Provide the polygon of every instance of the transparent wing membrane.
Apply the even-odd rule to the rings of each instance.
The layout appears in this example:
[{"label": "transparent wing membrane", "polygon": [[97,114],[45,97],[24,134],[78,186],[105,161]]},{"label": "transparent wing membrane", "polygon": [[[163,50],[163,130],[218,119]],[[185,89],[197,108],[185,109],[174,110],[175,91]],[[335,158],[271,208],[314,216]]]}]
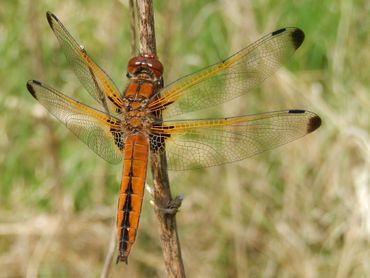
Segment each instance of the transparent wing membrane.
[{"label": "transparent wing membrane", "polygon": [[122,158],[122,152],[125,136],[120,130],[120,124],[119,120],[80,103],[45,85],[38,81],[32,80],[27,83],[27,87],[32,96],[40,102],[51,114],[64,123],[66,127],[95,152],[110,163],[118,163]]},{"label": "transparent wing membrane", "polygon": [[168,161],[169,169],[176,170],[181,170],[213,166],[231,162],[238,161],[285,144],[302,137],[318,128],[321,123],[320,118],[315,114],[311,112],[302,110],[288,110],[284,111],[237,117],[223,119],[203,120],[177,121],[165,121],[162,126],[157,126],[152,128],[153,134],[162,134],[151,138],[151,145],[156,146],[159,151],[166,151]]},{"label": "transparent wing membrane", "polygon": [[89,56],[84,48],[78,44],[54,14],[48,12],[47,17],[49,24],[57,38],[63,50],[68,61],[71,65],[76,75],[79,79],[81,83],[95,100],[101,104],[106,112],[114,115],[118,114],[123,103],[119,92],[114,83],[111,79]]},{"label": "transparent wing membrane", "polygon": [[269,34],[237,53],[225,60],[212,66],[208,67],[201,71],[187,76],[165,87],[160,93],[160,98],[150,103],[149,107],[154,110],[160,110],[166,107],[162,116],[170,118],[174,116],[214,106],[248,93],[252,89],[258,86],[264,80],[273,74],[287,58],[291,56],[302,43],[304,39],[304,34],[299,28],[284,28]]}]

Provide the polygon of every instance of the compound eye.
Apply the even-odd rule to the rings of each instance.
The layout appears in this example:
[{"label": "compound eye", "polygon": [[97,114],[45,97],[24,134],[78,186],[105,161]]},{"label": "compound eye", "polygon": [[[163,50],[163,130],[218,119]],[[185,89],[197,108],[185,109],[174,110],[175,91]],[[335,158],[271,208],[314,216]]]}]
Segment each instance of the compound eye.
[{"label": "compound eye", "polygon": [[135,75],[135,73],[143,69],[148,69],[158,78],[162,77],[163,71],[163,66],[159,60],[156,57],[152,56],[145,55],[143,56],[139,56],[131,58],[128,64],[128,73],[132,75],[131,76]]}]

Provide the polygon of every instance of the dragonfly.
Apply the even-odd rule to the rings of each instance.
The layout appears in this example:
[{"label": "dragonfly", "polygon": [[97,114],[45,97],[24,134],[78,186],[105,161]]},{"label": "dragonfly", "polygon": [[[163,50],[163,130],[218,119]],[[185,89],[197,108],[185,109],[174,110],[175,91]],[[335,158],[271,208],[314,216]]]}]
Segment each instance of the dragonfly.
[{"label": "dragonfly", "polygon": [[163,66],[156,56],[141,54],[129,60],[127,72],[128,84],[121,94],[112,80],[94,61],[83,46],[77,43],[57,17],[52,12],[46,12],[47,20],[75,74],[81,83],[97,103],[98,108],[86,105],[37,80],[28,80],[27,85],[28,92],[93,151],[110,163],[118,163],[123,160],[123,168],[118,200],[116,227],[118,242],[118,252],[117,263],[121,261],[126,262],[136,238],[142,205],[148,162],[151,153],[165,153],[169,170],[184,170],[214,166],[241,160],[285,144],[302,137],[316,130],[321,124],[320,116],[312,112],[300,109],[293,109],[257,114],[221,118],[183,119],[184,115],[196,111],[204,110],[245,95],[254,89],[275,72],[300,46],[304,39],[304,31],[294,27],[283,28],[266,35],[228,58],[195,73],[185,76],[163,87]]}]

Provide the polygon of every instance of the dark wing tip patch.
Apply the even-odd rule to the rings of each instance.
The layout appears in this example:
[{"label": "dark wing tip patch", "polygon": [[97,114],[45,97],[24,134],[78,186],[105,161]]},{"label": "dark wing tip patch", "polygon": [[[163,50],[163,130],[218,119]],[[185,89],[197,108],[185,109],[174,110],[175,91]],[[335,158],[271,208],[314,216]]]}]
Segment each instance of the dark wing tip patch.
[{"label": "dark wing tip patch", "polygon": [[292,37],[293,43],[296,49],[300,47],[300,46],[303,42],[305,37],[304,33],[300,28],[299,30],[298,28],[294,30],[291,35]]},{"label": "dark wing tip patch", "polygon": [[36,80],[29,80],[27,83],[27,88],[31,95],[36,99],[37,99],[36,92],[33,87],[32,84],[41,85],[41,82],[40,82]]},{"label": "dark wing tip patch", "polygon": [[279,29],[271,33],[272,36],[278,35],[279,34],[287,30],[285,29],[287,28],[282,28],[280,29]]},{"label": "dark wing tip patch", "polygon": [[[295,48],[295,49],[299,48],[302,43],[303,43],[304,39],[305,36],[303,31],[301,29],[297,28],[291,28],[289,29],[293,29],[293,30],[291,34],[292,41]],[[287,31],[287,28],[281,28],[271,33],[272,36],[275,36]]]},{"label": "dark wing tip patch", "polygon": [[46,14],[47,19],[49,24],[52,29],[53,29],[53,21],[59,21],[58,18],[51,12],[49,10]]},{"label": "dark wing tip patch", "polygon": [[301,114],[307,112],[305,110],[295,109],[291,109],[293,110],[289,110],[288,113],[295,114]]},{"label": "dark wing tip patch", "polygon": [[320,117],[316,115],[310,119],[307,126],[307,132],[310,133],[314,131],[318,128],[320,127],[322,122]]}]

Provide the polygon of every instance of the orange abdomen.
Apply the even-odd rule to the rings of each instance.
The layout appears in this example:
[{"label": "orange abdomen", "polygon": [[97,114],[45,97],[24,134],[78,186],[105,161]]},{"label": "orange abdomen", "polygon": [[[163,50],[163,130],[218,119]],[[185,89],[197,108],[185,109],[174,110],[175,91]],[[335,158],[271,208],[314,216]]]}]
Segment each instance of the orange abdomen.
[{"label": "orange abdomen", "polygon": [[117,261],[123,261],[127,262],[127,258],[130,252],[132,246],[135,240],[138,227],[142,204],[143,197],[146,178],[147,167],[149,147],[148,138],[142,134],[135,134],[128,136],[125,142],[123,171],[118,203],[117,219],[116,224],[117,232],[119,243],[119,256],[117,257]]}]

